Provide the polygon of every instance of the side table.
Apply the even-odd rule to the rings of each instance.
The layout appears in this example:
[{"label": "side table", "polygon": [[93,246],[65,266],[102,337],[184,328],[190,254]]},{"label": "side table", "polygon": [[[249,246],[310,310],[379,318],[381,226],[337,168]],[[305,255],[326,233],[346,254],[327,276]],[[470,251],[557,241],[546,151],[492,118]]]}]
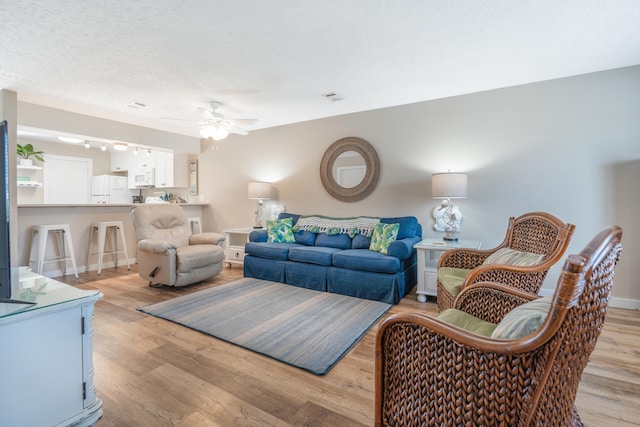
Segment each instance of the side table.
[{"label": "side table", "polygon": [[427,238],[414,245],[417,251],[417,267],[418,271],[417,298],[419,302],[426,302],[428,296],[437,296],[437,267],[440,256],[447,250],[458,248],[463,248],[480,249],[481,245],[481,241],[471,240],[461,240],[454,242],[433,238]]},{"label": "side table", "polygon": [[230,267],[234,264],[243,265],[245,253],[244,250],[246,241],[248,242],[250,232],[253,231],[253,228],[232,228],[224,230],[225,236],[225,261]]}]

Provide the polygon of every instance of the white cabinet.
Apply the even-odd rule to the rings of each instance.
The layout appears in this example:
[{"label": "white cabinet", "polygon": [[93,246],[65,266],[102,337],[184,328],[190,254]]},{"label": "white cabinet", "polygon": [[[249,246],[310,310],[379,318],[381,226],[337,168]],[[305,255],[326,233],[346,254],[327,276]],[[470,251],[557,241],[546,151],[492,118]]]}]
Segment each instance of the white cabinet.
[{"label": "white cabinet", "polygon": [[147,155],[147,152],[141,151],[136,155],[131,154],[131,160],[129,160],[128,181],[128,189],[139,189],[135,184],[135,178],[136,172],[143,168],[150,167],[155,167],[155,156],[151,154],[152,155]]},{"label": "white cabinet", "polygon": [[155,184],[156,188],[187,188],[187,154],[178,153],[156,152],[154,156],[155,170]]},{"label": "white cabinet", "polygon": [[112,172],[127,172],[131,164],[131,158],[134,155],[129,151],[114,151],[111,155],[111,162],[108,169]]},{"label": "white cabinet", "polygon": [[110,154],[110,172],[126,172],[130,171],[130,168],[134,167],[135,163],[135,157],[132,152],[128,151],[118,151]]},{"label": "white cabinet", "polygon": [[14,297],[26,300],[33,299],[36,304],[14,312],[16,304],[0,303],[0,364],[3,370],[0,386],[0,426],[55,426],[79,425],[86,426],[95,424],[102,415],[102,401],[97,398],[93,380],[92,341],[93,336],[92,321],[95,302],[103,296],[98,291],[78,289],[20,268],[20,290]]},{"label": "white cabinet", "polygon": [[243,265],[245,253],[244,251],[246,242],[248,242],[250,232],[254,229],[250,228],[236,228],[234,229],[228,229],[224,230],[225,236],[225,261],[230,266],[233,264]]},{"label": "white cabinet", "polygon": [[187,154],[156,151],[148,155],[146,151],[142,150],[136,155],[129,151],[125,152],[117,152],[111,154],[111,172],[122,172],[127,171],[128,175],[128,189],[136,189],[135,182],[135,176],[136,172],[144,168],[151,167],[155,168],[155,188],[187,188],[188,184],[188,161]]}]

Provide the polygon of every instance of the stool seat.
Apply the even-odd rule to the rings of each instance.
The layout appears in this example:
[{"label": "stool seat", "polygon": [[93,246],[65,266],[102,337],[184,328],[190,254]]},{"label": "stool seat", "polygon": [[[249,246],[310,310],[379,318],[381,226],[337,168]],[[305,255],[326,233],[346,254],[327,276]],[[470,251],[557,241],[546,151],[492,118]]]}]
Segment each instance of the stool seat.
[{"label": "stool seat", "polygon": [[[103,259],[105,255],[111,255],[114,266],[118,266],[118,254],[123,252],[127,267],[130,271],[129,257],[128,257],[123,221],[97,221],[92,223],[89,239],[89,243],[87,251],[86,268],[89,269],[89,262],[91,255],[97,255],[97,274],[100,275],[103,267]],[[92,252],[92,247],[94,235],[97,231],[97,251]],[[105,244],[108,235],[110,243],[110,250],[105,251]],[[118,249],[118,233],[121,239],[123,250]]]},{"label": "stool seat", "polygon": [[201,221],[201,217],[188,217],[187,219],[189,223],[191,230],[193,234],[197,234],[202,233]]},{"label": "stool seat", "polygon": [[[42,275],[44,263],[56,262],[60,263],[63,275],[66,275],[66,267],[67,261],[71,261],[75,278],[78,278],[72,239],[69,224],[52,224],[48,225],[34,225],[32,231],[32,240],[29,264],[35,264],[37,273]],[[56,238],[55,240],[57,253],[53,258],[45,259],[49,233],[54,233]],[[36,259],[32,258],[34,247],[36,250]]]}]

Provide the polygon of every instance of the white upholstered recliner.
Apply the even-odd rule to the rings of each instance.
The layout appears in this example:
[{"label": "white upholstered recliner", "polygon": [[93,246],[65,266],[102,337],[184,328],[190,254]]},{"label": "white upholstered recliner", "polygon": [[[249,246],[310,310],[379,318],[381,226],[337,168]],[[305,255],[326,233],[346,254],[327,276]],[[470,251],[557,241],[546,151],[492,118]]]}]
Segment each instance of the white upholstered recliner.
[{"label": "white upholstered recliner", "polygon": [[193,234],[185,213],[179,205],[173,204],[148,204],[134,207],[131,211],[131,216],[135,227],[137,240],[137,258],[139,275],[153,285],[184,286],[210,278],[221,272],[224,255],[222,245],[225,238],[222,234],[212,232]]}]

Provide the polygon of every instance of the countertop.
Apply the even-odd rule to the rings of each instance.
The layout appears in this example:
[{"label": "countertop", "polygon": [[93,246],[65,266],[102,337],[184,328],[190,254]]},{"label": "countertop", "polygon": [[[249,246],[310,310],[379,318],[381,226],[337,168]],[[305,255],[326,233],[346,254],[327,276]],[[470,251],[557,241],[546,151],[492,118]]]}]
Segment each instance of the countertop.
[{"label": "countertop", "polygon": [[[95,203],[97,204],[19,204],[17,208],[62,208],[77,207],[88,208],[86,207],[95,208],[129,207],[134,207],[142,204],[138,203],[118,204],[113,203],[111,204],[101,204]],[[178,205],[183,206],[207,206],[211,204],[207,203],[177,203]]]}]

